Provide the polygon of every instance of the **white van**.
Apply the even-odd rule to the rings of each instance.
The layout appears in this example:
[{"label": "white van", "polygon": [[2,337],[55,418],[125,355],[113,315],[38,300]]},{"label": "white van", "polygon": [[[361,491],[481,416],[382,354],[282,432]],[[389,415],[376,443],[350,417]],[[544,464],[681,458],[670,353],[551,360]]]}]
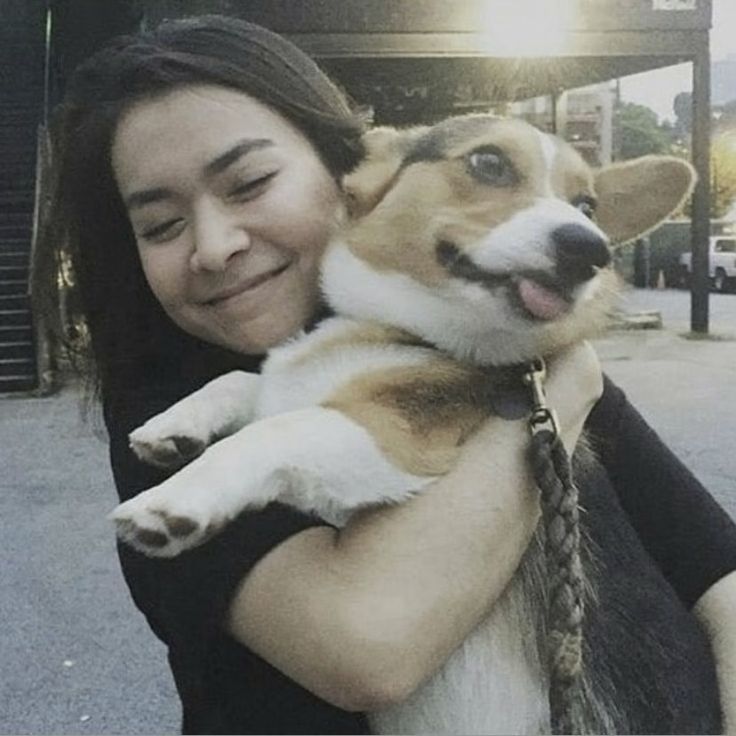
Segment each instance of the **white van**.
[{"label": "white van", "polygon": [[[728,291],[730,287],[736,284],[736,236],[726,235],[709,237],[709,276],[715,290],[721,292]],[[680,263],[683,285],[689,284],[692,271],[692,254],[688,252],[680,255]]]}]

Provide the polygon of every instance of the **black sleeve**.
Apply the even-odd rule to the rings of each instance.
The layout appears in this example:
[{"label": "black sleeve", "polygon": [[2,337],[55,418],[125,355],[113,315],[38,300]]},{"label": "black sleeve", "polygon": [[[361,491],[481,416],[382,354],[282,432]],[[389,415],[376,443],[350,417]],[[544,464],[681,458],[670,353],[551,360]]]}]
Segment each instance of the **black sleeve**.
[{"label": "black sleeve", "polygon": [[[295,533],[324,522],[277,504],[271,504],[262,511],[244,513],[208,542],[173,559],[149,558],[124,544],[117,545],[123,573],[137,607],[143,612],[156,635],[171,647],[200,647],[204,650],[213,636],[221,632],[229,604],[239,583],[256,562],[279,543]],[[127,434],[147,419],[169,406],[180,397],[172,392],[157,391],[145,395],[139,392],[131,393],[105,408],[105,417],[110,439],[110,455],[113,474],[121,502],[160,482],[167,474],[139,461],[129,448]]]},{"label": "black sleeve", "polygon": [[603,395],[589,417],[586,427],[623,507],[646,549],[685,604],[690,607],[718,580],[736,569],[736,525],[688,469],[667,447],[629,402],[623,392],[606,377]]}]

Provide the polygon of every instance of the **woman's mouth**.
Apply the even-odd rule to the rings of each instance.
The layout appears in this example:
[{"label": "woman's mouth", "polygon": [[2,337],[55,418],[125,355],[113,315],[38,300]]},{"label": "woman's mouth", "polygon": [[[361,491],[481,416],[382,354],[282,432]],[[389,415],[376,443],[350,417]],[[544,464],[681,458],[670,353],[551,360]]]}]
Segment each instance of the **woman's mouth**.
[{"label": "woman's mouth", "polygon": [[208,299],[203,302],[206,306],[212,306],[216,307],[225,303],[235,297],[251,293],[266,283],[278,277],[288,269],[291,264],[290,262],[273,269],[269,270],[240,282],[220,292],[215,296]]}]

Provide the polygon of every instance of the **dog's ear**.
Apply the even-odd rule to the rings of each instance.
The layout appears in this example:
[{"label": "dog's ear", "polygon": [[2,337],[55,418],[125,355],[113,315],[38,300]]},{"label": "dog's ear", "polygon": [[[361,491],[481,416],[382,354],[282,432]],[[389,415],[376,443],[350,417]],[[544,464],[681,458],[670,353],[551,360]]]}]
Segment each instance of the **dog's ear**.
[{"label": "dog's ear", "polygon": [[697,177],[692,166],[684,160],[666,156],[646,156],[604,167],[596,172],[594,185],[598,202],[596,213],[596,223],[610,237],[612,244],[621,244],[642,236],[649,232],[679,208],[691,193]]},{"label": "dog's ear", "polygon": [[369,212],[382,200],[394,181],[404,159],[414,141],[427,129],[423,127],[418,127],[401,130],[387,127],[377,127],[367,132],[362,139],[367,154],[361,163],[343,179],[343,190],[345,194],[348,212],[351,217],[360,216]]}]

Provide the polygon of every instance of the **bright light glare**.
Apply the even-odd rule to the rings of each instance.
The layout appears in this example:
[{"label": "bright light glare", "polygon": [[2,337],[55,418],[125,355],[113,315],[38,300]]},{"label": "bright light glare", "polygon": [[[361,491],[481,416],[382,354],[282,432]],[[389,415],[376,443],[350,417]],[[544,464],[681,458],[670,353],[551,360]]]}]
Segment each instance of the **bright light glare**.
[{"label": "bright light glare", "polygon": [[566,32],[570,29],[575,15],[577,3],[573,0],[497,0],[488,4],[488,15],[483,28],[479,29],[486,38],[486,49],[491,56],[548,56],[561,55],[567,50],[565,42]]}]

